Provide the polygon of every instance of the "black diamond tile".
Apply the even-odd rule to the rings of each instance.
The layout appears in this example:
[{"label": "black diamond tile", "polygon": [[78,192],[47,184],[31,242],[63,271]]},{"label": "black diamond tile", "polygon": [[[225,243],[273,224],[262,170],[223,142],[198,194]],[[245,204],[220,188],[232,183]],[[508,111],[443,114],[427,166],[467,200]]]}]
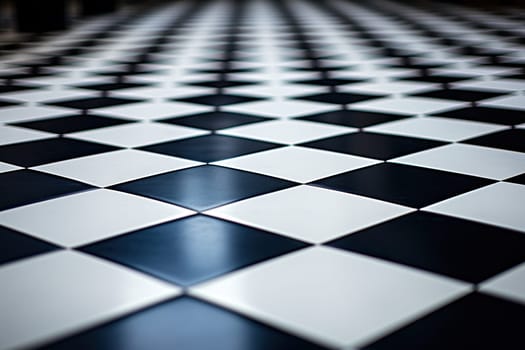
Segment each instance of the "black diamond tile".
[{"label": "black diamond tile", "polygon": [[93,74],[98,76],[119,77],[123,77],[139,75],[156,74],[160,73],[162,71],[158,70],[127,70],[125,71],[113,71],[97,72],[93,72]]},{"label": "black diamond tile", "polygon": [[357,83],[365,81],[364,79],[353,79],[331,78],[327,78],[325,79],[312,79],[296,81],[293,81],[293,83],[300,84],[314,85],[327,86],[336,86],[348,84]]},{"label": "black diamond tile", "polygon": [[109,97],[94,97],[92,98],[88,98],[72,100],[58,101],[46,103],[48,105],[86,110],[100,108],[115,106],[132,103],[143,102],[143,100],[133,99],[129,99]]},{"label": "black diamond tile", "polygon": [[260,117],[246,114],[230,112],[212,111],[214,112],[209,112],[191,115],[184,117],[179,117],[162,120],[160,122],[186,126],[209,130],[216,130],[264,121],[269,120],[269,118]]},{"label": "black diamond tile", "polygon": [[362,348],[363,350],[420,349],[431,350],[498,349],[519,349],[523,343],[523,332],[521,326],[525,320],[525,306],[491,296],[478,293],[472,293],[420,319],[397,331]]},{"label": "black diamond tile", "polygon": [[324,348],[291,335],[213,305],[188,297],[181,297],[157,305],[95,328],[42,348],[49,350],[92,349],[103,350],[143,350],[147,349],[164,350],[182,349],[201,350],[217,349],[240,350],[265,350],[269,349],[282,350],[292,349],[311,350],[320,350]]},{"label": "black diamond tile", "polygon": [[520,175],[519,175],[506,180],[505,181],[507,182],[511,182],[519,184],[525,185],[525,173]]},{"label": "black diamond tile", "polygon": [[128,120],[92,115],[73,115],[71,116],[67,116],[48,119],[41,119],[34,121],[15,123],[11,124],[13,125],[38,130],[60,134],[70,133],[92,129],[118,125],[133,122]]},{"label": "black diamond tile", "polygon": [[201,81],[188,83],[185,85],[198,86],[206,87],[219,88],[226,88],[240,86],[252,85],[256,83],[254,82],[247,81],[229,80],[218,80],[214,81]]},{"label": "black diamond tile", "polygon": [[234,201],[265,193],[291,187],[295,183],[253,173],[215,166],[206,165],[154,176],[117,185],[112,187],[117,190],[145,196],[201,211],[205,210]]},{"label": "black diamond tile", "polygon": [[20,73],[9,73],[0,75],[0,79],[13,80],[18,80],[34,78],[52,76],[50,75],[55,75],[53,74],[45,72],[24,72]]},{"label": "black diamond tile", "polygon": [[504,93],[489,92],[483,91],[476,91],[461,89],[446,89],[442,90],[431,91],[422,93],[413,94],[413,96],[429,97],[434,98],[456,100],[472,102],[499,96],[504,95]]},{"label": "black diamond tile", "polygon": [[383,97],[382,95],[369,95],[350,93],[323,93],[321,94],[317,94],[299,97],[296,97],[296,99],[327,103],[336,104],[343,104],[341,105],[364,101],[376,98]]},{"label": "black diamond tile", "polygon": [[0,226],[0,264],[1,264],[28,257],[57,249],[58,247],[54,245],[17,232],[7,228]]},{"label": "black diamond tile", "polygon": [[331,246],[372,256],[416,267],[473,283],[479,283],[493,276],[525,261],[525,235],[519,232],[436,214],[418,211],[350,235],[329,243]]},{"label": "black diamond tile", "polygon": [[413,62],[415,63],[406,63],[390,64],[386,65],[387,67],[396,68],[417,69],[427,70],[429,69],[442,67],[446,65],[447,64],[442,63],[442,64],[435,63],[437,64],[423,63],[417,63]]},{"label": "black diamond tile", "polygon": [[465,143],[508,150],[520,152],[525,152],[525,129],[508,129],[502,131],[474,138],[469,140],[463,141]]},{"label": "black diamond tile", "polygon": [[114,83],[98,83],[96,84],[78,85],[74,87],[85,89],[99,91],[106,91],[119,90],[133,88],[137,88],[150,86],[151,84],[142,83],[122,82],[118,82]]},{"label": "black diamond tile", "polygon": [[42,140],[19,143],[8,145],[0,146],[0,161],[14,164],[25,167],[29,167],[88,155],[116,150],[118,148],[110,146],[65,138],[53,138]]},{"label": "black diamond tile", "polygon": [[504,78],[511,79],[516,79],[525,80],[525,73],[520,73],[518,74],[513,74],[501,76]]},{"label": "black diamond tile", "polygon": [[22,85],[18,84],[11,84],[9,85],[0,85],[0,93],[18,92],[19,91],[35,89],[35,87]]},{"label": "black diamond tile", "polygon": [[431,148],[440,146],[446,143],[437,141],[408,137],[367,132],[360,132],[327,138],[301,144],[303,146],[312,148],[321,149],[379,159],[386,160],[417,152]]},{"label": "black diamond tile", "polygon": [[255,152],[271,149],[282,146],[273,143],[258,141],[247,139],[221,135],[205,135],[203,136],[168,142],[147,146],[140,148],[143,150],[185,158],[205,162],[211,162]]},{"label": "black diamond tile", "polygon": [[429,205],[492,183],[490,180],[459,174],[412,166],[389,163],[383,163],[337,175],[316,181],[314,184],[327,188],[356,194],[417,208],[421,208]]},{"label": "black diamond tile", "polygon": [[469,107],[467,108],[457,109],[441,113],[433,114],[437,116],[458,119],[470,120],[475,121],[507,125],[513,125],[525,123],[525,113],[522,111],[507,109],[501,109],[486,107]]},{"label": "black diamond tile", "polygon": [[173,101],[178,101],[194,103],[215,106],[219,106],[235,104],[260,100],[263,98],[257,98],[253,97],[236,95],[224,94],[216,94],[214,95],[208,95],[200,96],[178,99],[173,99]]},{"label": "black diamond tile", "polygon": [[305,120],[347,126],[358,128],[362,128],[382,123],[398,120],[409,117],[401,115],[380,113],[359,111],[357,110],[338,110],[296,118],[297,119]]},{"label": "black diamond tile", "polygon": [[255,72],[259,69],[249,68],[212,68],[210,69],[204,69],[194,70],[193,72],[197,74],[221,74],[240,73],[244,73]]},{"label": "black diamond tile", "polygon": [[424,82],[439,83],[447,84],[448,83],[456,82],[464,80],[471,79],[471,77],[469,76],[458,76],[452,75],[454,76],[442,75],[422,75],[424,76],[420,76],[408,77],[400,78],[399,80],[422,81]]},{"label": "black diamond tile", "polygon": [[348,69],[350,67],[334,66],[325,66],[321,67],[291,67],[287,70],[296,71],[317,72],[324,72],[339,71]]},{"label": "black diamond tile", "polygon": [[244,226],[201,215],[187,218],[156,226],[84,247],[83,251],[120,263],[169,281],[179,285],[187,286],[207,280],[235,270],[306,246],[306,244],[287,238]]},{"label": "black diamond tile", "polygon": [[41,201],[68,194],[85,190],[92,188],[91,186],[75,181],[52,175],[30,170],[18,170],[0,174],[0,206],[0,210],[8,209]]},{"label": "black diamond tile", "polygon": [[0,100],[0,108],[3,107],[8,107],[18,105],[19,103],[8,101],[6,101]]}]

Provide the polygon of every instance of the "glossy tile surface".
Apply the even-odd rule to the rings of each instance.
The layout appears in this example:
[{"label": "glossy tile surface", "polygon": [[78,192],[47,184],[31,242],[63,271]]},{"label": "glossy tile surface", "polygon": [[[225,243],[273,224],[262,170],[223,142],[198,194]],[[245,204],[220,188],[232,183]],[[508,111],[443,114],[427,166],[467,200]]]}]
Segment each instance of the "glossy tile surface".
[{"label": "glossy tile surface", "polygon": [[119,191],[127,192],[156,199],[190,208],[194,210],[204,210],[231,202],[260,194],[293,186],[295,183],[275,178],[216,166],[200,166],[179,171],[162,174],[118,185],[113,188]]},{"label": "glossy tile surface", "polygon": [[72,16],[68,30],[26,36],[4,28],[14,22],[9,10],[0,13],[0,350],[89,349],[133,350],[194,349],[259,350],[322,349],[340,350],[523,349],[525,194],[525,45],[521,8],[499,3],[490,8],[466,6],[474,1],[448,2],[381,0],[273,1],[267,0],[147,1],[120,1],[119,11],[92,17]]},{"label": "glossy tile surface", "polygon": [[197,283],[270,258],[306,246],[299,242],[251,228],[204,216],[193,216],[188,218],[164,224],[101,242],[82,248],[82,250],[126,265],[180,285],[188,285]]},{"label": "glossy tile surface", "polygon": [[211,162],[246,154],[275,148],[281,146],[270,142],[260,141],[214,134],[184,140],[160,143],[141,148],[147,151],[190,159],[203,162]]},{"label": "glossy tile surface", "polygon": [[[45,349],[94,348],[112,350],[140,350],[152,347],[161,350],[167,350],[172,349],[174,344],[183,349],[190,349],[203,350],[211,348],[221,348],[234,350],[255,349],[286,349],[295,348],[309,350],[320,350],[324,348],[288,334],[282,332],[218,307],[192,298],[185,297],[169,301],[79,335],[54,344]],[[155,325],[166,325],[161,328]],[[202,337],[203,331],[206,336]]]}]

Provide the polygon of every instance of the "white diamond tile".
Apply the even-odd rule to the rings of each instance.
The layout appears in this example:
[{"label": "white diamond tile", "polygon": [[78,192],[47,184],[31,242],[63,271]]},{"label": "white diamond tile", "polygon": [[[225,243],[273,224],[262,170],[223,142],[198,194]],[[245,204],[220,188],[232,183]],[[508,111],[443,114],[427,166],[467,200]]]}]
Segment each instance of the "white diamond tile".
[{"label": "white diamond tile", "polygon": [[525,111],[525,96],[521,95],[514,95],[512,96],[508,96],[500,97],[484,101],[480,103],[480,105],[490,107],[496,107],[503,108],[516,109]]},{"label": "white diamond tile", "polygon": [[199,165],[203,163],[137,150],[118,150],[120,151],[108,152],[44,165],[32,168],[36,170],[52,174],[69,178],[100,187],[106,187],[120,183],[154,175],[170,171],[178,170]]},{"label": "white diamond tile", "polygon": [[403,114],[412,114],[414,115],[435,113],[467,106],[467,104],[462,102],[431,98],[419,97],[412,97],[392,98],[381,98],[352,104],[352,108],[362,109],[367,111]]},{"label": "white diamond tile", "polygon": [[498,275],[482,283],[479,288],[481,292],[492,294],[501,297],[511,299],[511,300],[525,304],[525,263],[523,263]]},{"label": "white diamond tile", "polygon": [[425,208],[423,210],[485,223],[525,232],[525,217],[523,214],[523,204],[525,200],[525,186],[516,184],[500,182],[448,199]]},{"label": "white diamond tile", "polygon": [[374,132],[397,135],[432,139],[443,141],[454,142],[463,140],[506,129],[506,127],[492,124],[454,119],[435,117],[421,117],[417,118],[411,118],[382,124],[366,128],[365,130]]},{"label": "white diamond tile", "polygon": [[346,85],[339,88],[339,91],[346,92],[351,92],[369,94],[406,94],[424,92],[440,88],[439,85],[435,84],[404,81],[394,81],[390,82],[377,82],[369,83],[369,82]]},{"label": "white diamond tile", "polygon": [[1,113],[1,121],[4,123],[12,123],[29,121],[46,118],[66,116],[71,114],[71,110],[63,108],[55,107],[44,107],[36,106],[38,107],[22,106],[16,106],[10,107],[2,108]]},{"label": "white diamond tile", "polygon": [[281,101],[271,100],[269,101],[259,101],[243,103],[225,107],[222,111],[228,111],[240,113],[245,113],[276,118],[290,118],[297,117],[308,114],[312,114],[326,112],[333,110],[334,106],[329,104],[306,101]]},{"label": "white diamond tile", "polygon": [[357,346],[413,320],[468,292],[468,285],[421,271],[365,256],[325,247],[312,247],[246,269],[190,289],[191,293],[260,320],[271,323],[285,330],[314,340],[335,348]]},{"label": "white diamond tile", "polygon": [[23,128],[11,126],[0,125],[0,145],[4,145],[22,142],[26,142],[39,140],[56,136],[55,134],[44,132],[31,130]]},{"label": "white diamond tile", "polygon": [[90,243],[144,227],[190,215],[192,211],[172,205],[138,196],[111,190],[97,189],[57,198],[4,211],[0,213],[0,220],[3,225],[39,238],[64,246],[72,247]]},{"label": "white diamond tile", "polygon": [[220,130],[220,134],[243,137],[272,142],[288,144],[294,144],[343,134],[357,131],[357,129],[320,123],[295,120],[273,120],[271,121],[257,123]]},{"label": "white diamond tile", "polygon": [[0,162],[0,173],[3,173],[20,169],[22,169],[22,168],[17,166],[2,162]]},{"label": "white diamond tile", "polygon": [[68,137],[89,141],[99,142],[122,147],[136,147],[191,137],[203,135],[208,133],[208,131],[186,127],[172,125],[159,123],[134,123],[123,125],[103,128],[79,132],[68,134]]},{"label": "white diamond tile", "polygon": [[180,116],[188,114],[201,113],[211,111],[210,107],[201,106],[193,104],[177,102],[145,102],[113,107],[101,108],[97,109],[97,113],[103,114],[105,115],[130,119],[148,121]]},{"label": "white diamond tile", "polygon": [[410,208],[364,197],[315,187],[303,185],[267,194],[237,202],[207,211],[204,213],[217,217],[253,226],[312,243],[321,243],[407,213],[414,210]]},{"label": "white diamond tile", "polygon": [[34,257],[3,266],[0,270],[0,279],[3,284],[0,301],[0,324],[0,348],[5,349],[23,348],[44,342],[50,341],[131,312],[180,294],[180,288],[154,279],[130,269],[93,257],[78,252],[68,251],[59,251]]},{"label": "white diamond tile", "polygon": [[515,176],[525,172],[525,154],[517,152],[470,145],[456,144],[452,144],[405,156],[391,160],[391,162],[411,165],[460,173],[468,175],[483,177],[497,180],[501,180]]},{"label": "white diamond tile", "polygon": [[308,182],[340,173],[379,163],[379,161],[362,157],[355,156],[320,150],[298,147],[285,147],[276,149],[238,157],[213,163],[213,164],[272,176],[302,183]]}]

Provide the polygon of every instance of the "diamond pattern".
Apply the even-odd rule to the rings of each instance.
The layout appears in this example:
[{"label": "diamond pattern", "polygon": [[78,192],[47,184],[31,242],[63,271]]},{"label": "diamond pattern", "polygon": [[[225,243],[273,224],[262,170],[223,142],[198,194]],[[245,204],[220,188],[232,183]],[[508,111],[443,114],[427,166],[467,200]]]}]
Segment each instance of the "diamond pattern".
[{"label": "diamond pattern", "polygon": [[[166,1],[159,7],[144,1],[127,1],[126,10],[70,22],[64,31],[22,35],[12,28],[14,11],[2,11],[0,47],[0,349],[204,350],[289,349],[521,349],[524,294],[525,121],[523,19],[517,8],[500,2],[489,7],[443,3],[320,1],[189,1]],[[35,26],[55,17],[50,6],[22,0],[14,4],[21,21],[26,8]]]}]

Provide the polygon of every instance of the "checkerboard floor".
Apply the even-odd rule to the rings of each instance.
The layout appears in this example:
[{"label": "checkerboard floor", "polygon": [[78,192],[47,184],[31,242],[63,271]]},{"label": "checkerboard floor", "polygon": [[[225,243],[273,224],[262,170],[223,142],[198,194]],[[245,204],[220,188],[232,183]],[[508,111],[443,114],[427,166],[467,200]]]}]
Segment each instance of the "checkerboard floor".
[{"label": "checkerboard floor", "polygon": [[432,3],[411,5],[387,1],[176,1],[149,9],[130,9],[110,16],[81,21],[68,31],[25,38],[3,32],[0,42],[0,349],[106,349],[110,350],[217,349],[237,350],[268,349],[524,349],[525,305],[525,34],[522,11],[510,8],[487,10]]}]

